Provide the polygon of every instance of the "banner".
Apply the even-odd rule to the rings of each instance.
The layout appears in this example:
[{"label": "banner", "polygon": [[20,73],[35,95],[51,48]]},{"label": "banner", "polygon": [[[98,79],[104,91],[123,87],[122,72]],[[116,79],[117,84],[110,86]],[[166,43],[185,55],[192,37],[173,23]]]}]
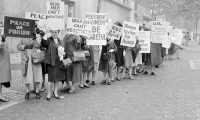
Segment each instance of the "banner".
[{"label": "banner", "polygon": [[68,17],[67,27],[66,32],[70,34],[81,35],[85,36],[90,37],[92,33],[92,28],[90,24],[88,24],[88,22],[86,20],[75,18]]},{"label": "banner", "polygon": [[116,25],[112,25],[112,27],[108,30],[107,37],[108,37],[113,40],[119,40],[122,34],[122,27]]},{"label": "banner", "polygon": [[141,49],[139,53],[150,53],[150,31],[139,31],[138,34],[139,44],[141,45]]},{"label": "banner", "polygon": [[35,20],[25,19],[21,18],[9,17],[5,16],[4,23],[4,34],[5,34],[9,37],[14,37],[27,38],[31,38],[33,37],[33,33],[35,24]]},{"label": "banner", "polygon": [[173,33],[174,40],[172,42],[177,45],[181,45],[182,44],[183,34],[181,29],[175,29]]},{"label": "banner", "polygon": [[46,39],[51,36],[49,28],[47,28],[47,18],[46,14],[37,13],[33,12],[26,12],[25,15],[26,20],[27,19],[36,20],[35,23],[39,29],[44,31],[45,33],[44,39]]},{"label": "banner", "polygon": [[122,37],[121,44],[122,46],[135,47],[136,37],[135,39],[137,32],[138,34],[139,28],[139,24],[129,22],[125,21],[123,23]]},{"label": "banner", "polygon": [[161,21],[152,21],[151,24],[151,42],[154,43],[162,43],[162,41],[167,41],[168,39],[166,37],[166,33],[170,30],[168,29],[169,23]]},{"label": "banner", "polygon": [[64,2],[54,1],[47,1],[47,26],[51,28],[51,29],[55,29],[59,30],[60,29],[64,29],[65,24],[64,23]]},{"label": "banner", "polygon": [[106,45],[106,31],[107,33],[106,28],[106,14],[102,13],[86,13],[86,19],[89,20],[85,22],[89,24],[90,24],[92,28],[92,36],[87,38],[86,44],[89,45]]},{"label": "banner", "polygon": [[4,27],[3,22],[0,22],[0,35],[3,35],[4,33]]}]

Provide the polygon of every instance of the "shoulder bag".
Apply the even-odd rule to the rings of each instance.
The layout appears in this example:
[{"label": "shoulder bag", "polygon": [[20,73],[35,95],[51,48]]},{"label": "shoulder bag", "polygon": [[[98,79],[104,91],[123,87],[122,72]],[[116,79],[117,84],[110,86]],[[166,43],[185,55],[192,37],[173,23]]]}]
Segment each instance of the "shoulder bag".
[{"label": "shoulder bag", "polygon": [[46,54],[46,51],[41,51],[37,53],[32,53],[32,63],[35,64],[39,64],[43,62],[45,58]]}]

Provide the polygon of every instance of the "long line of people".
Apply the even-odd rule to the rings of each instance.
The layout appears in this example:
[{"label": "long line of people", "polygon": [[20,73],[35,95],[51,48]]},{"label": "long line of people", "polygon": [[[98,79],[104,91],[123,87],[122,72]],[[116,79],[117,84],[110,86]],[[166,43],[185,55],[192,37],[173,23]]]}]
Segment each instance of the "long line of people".
[{"label": "long line of people", "polygon": [[[164,65],[163,60],[166,55],[166,49],[162,48],[161,44],[151,43],[151,53],[138,53],[141,49],[138,38],[136,36],[136,42],[135,47],[125,47],[120,45],[121,41],[121,37],[119,40],[112,40],[107,37],[107,45],[101,47],[97,45],[93,46],[89,45],[86,45],[86,37],[78,35],[68,34],[62,40],[58,38],[59,30],[51,30],[51,37],[47,39],[48,40],[43,39],[45,32],[36,27],[35,30],[33,39],[21,39],[20,43],[17,45],[17,49],[21,52],[22,80],[25,86],[26,90],[25,98],[27,101],[30,97],[30,85],[33,84],[36,95],[36,99],[40,99],[40,92],[44,92],[47,87],[47,93],[46,100],[50,101],[52,93],[56,99],[63,99],[65,96],[58,95],[58,91],[60,82],[61,82],[63,86],[63,90],[74,93],[78,85],[82,89],[87,88],[91,88],[89,84],[94,85],[96,84],[95,79],[96,73],[99,71],[103,72],[104,77],[100,83],[103,84],[111,85],[115,80],[120,81],[125,79],[127,70],[128,72],[128,79],[134,80],[133,75],[137,75],[137,73],[143,73],[144,75],[148,74],[148,67],[151,71],[151,76],[156,74],[151,70],[154,65],[157,69],[160,65]],[[6,98],[2,96],[2,85],[6,87],[10,87],[11,73],[10,63],[8,63],[9,55],[4,51],[8,51],[6,40],[5,42],[6,37],[2,35],[2,39],[0,43],[0,54],[1,58],[5,58],[5,60],[0,60],[0,67],[6,68],[8,69],[0,69],[0,74],[1,78],[4,77],[4,81],[0,80],[0,100],[5,102],[10,101]],[[172,56],[175,52],[175,48],[173,43],[169,50],[170,59],[172,59]],[[41,53],[37,60],[33,62],[33,54]],[[48,87],[45,86],[45,75],[48,74]],[[149,31],[145,26],[141,26],[139,30]],[[62,65],[64,60],[68,60],[67,66]],[[119,22],[114,23],[122,28],[122,24]],[[92,74],[92,78],[90,81],[90,74]],[[116,78],[114,72],[116,68]],[[41,89],[39,89],[40,83],[41,85]],[[40,60],[37,64],[34,63]],[[146,70],[145,71],[144,66],[146,66]],[[40,61],[43,58],[45,59],[42,61]],[[122,74],[120,77],[120,72]]]}]

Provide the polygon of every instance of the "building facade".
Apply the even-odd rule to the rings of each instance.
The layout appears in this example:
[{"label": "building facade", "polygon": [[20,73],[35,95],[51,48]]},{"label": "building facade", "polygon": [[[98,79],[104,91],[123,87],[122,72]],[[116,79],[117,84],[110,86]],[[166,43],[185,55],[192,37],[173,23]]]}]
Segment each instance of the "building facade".
[{"label": "building facade", "polygon": [[[46,3],[48,1],[52,1],[50,0],[0,0],[0,22],[2,21],[3,23],[4,19],[4,16],[8,16],[15,17],[24,18],[26,12],[34,12],[46,14],[46,8],[47,10]],[[100,0],[100,12],[102,13],[106,13],[108,18],[112,20],[112,23],[119,21],[121,22],[126,21],[134,22],[134,2],[131,0]],[[67,25],[67,20],[68,16],[73,17],[85,19],[85,13],[95,13],[97,12],[97,8],[99,4],[98,0],[53,0],[56,1],[63,1],[65,4],[65,22]],[[21,38],[12,38],[8,37],[7,40],[9,44],[10,51],[13,52],[18,52],[16,47],[19,42]],[[62,31],[61,38],[65,35],[65,31]]]}]

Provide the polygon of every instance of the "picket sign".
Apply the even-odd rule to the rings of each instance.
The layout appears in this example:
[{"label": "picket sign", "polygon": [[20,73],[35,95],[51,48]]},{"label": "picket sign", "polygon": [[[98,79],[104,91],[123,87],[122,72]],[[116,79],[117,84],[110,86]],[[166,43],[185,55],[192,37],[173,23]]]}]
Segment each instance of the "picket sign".
[{"label": "picket sign", "polygon": [[107,37],[108,37],[113,40],[120,40],[120,36],[121,38],[123,28],[119,26],[113,24],[110,28],[109,30],[108,28]]},{"label": "picket sign", "polygon": [[139,53],[150,53],[150,31],[139,31],[138,34],[139,44],[141,45],[141,49]]},{"label": "picket sign", "polygon": [[47,25],[50,29],[59,30],[64,29],[65,24],[64,23],[64,2],[58,1],[47,1]]},{"label": "picket sign", "polygon": [[134,47],[136,42],[136,36],[139,30],[139,24],[134,23],[125,21],[123,23],[122,37],[121,44],[123,46]]},{"label": "picket sign", "polygon": [[67,26],[66,32],[70,34],[78,35],[82,35],[88,37],[90,37],[92,34],[92,26],[90,25],[88,20],[81,19],[68,17]]},{"label": "picket sign", "polygon": [[181,45],[182,44],[183,34],[182,32],[184,32],[180,29],[175,29],[173,33],[174,40],[171,42],[177,45]]},{"label": "picket sign", "polygon": [[90,24],[92,28],[92,35],[89,37],[87,37],[86,44],[89,45],[106,45],[106,31],[107,33],[106,26],[107,28],[106,23],[106,14],[104,13],[86,13],[85,17],[86,19],[87,21],[88,19],[88,24]]}]

